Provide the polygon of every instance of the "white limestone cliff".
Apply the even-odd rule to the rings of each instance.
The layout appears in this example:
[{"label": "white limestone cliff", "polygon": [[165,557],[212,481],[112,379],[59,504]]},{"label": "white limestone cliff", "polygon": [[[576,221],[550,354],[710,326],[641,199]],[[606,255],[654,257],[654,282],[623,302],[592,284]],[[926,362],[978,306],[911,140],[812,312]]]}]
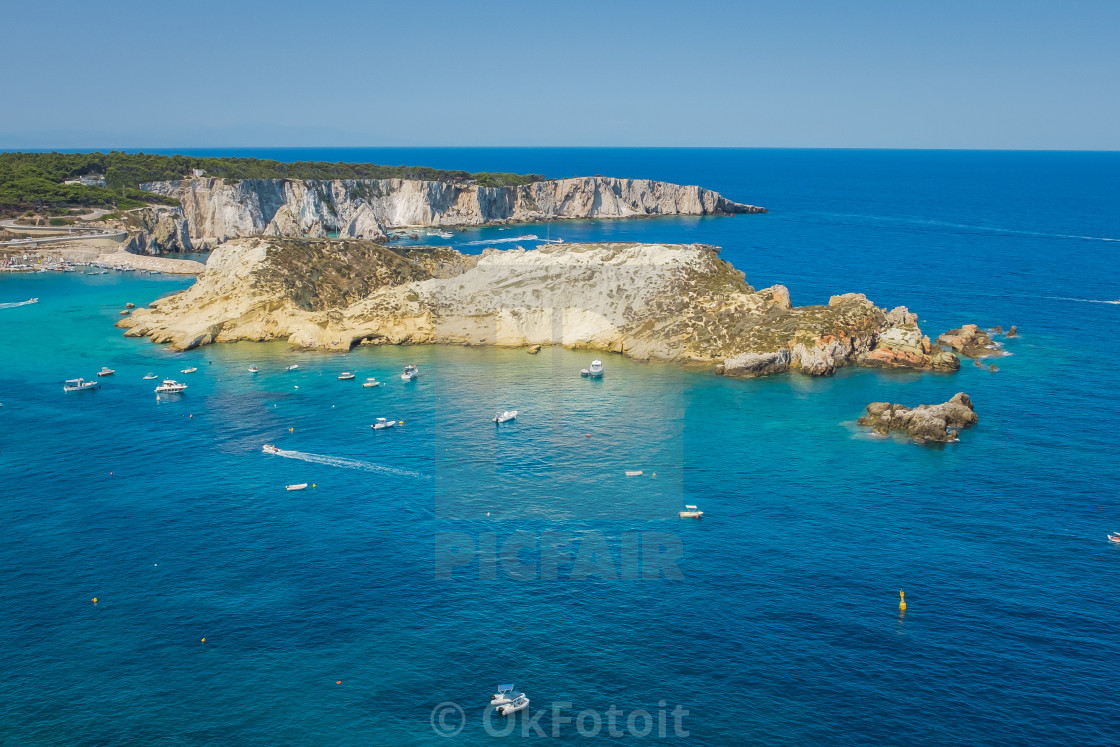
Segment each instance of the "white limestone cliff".
[{"label": "white limestone cliff", "polygon": [[218,178],[145,183],[143,189],[179,200],[190,241],[198,249],[209,249],[230,238],[264,235],[299,237],[325,236],[329,232],[346,232],[350,235],[377,238],[388,227],[445,227],[590,218],[612,219],[672,215],[704,215],[766,212],[764,208],[733,202],[708,189],[647,180],[588,177],[542,181],[510,187],[482,187],[472,183],[402,179],[318,181],[314,180],[252,179],[230,182]]}]

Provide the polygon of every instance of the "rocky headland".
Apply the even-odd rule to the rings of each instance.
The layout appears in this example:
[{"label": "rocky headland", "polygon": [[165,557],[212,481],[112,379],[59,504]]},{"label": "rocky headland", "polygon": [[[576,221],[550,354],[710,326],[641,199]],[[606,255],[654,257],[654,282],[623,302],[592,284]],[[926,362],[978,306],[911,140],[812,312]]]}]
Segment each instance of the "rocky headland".
[{"label": "rocky headland", "polygon": [[892,431],[904,431],[908,437],[917,442],[950,442],[958,440],[959,431],[979,422],[969,395],[962,392],[956,394],[949,401],[935,405],[920,405],[914,408],[883,402],[873,402],[866,406],[866,414],[858,419],[857,424],[872,427],[876,433],[886,434]]},{"label": "rocky headland", "polygon": [[846,365],[952,371],[960,367],[957,357],[930,344],[907,308],[881,309],[861,294],[835,295],[827,305],[794,307],[785,286],[754,290],[739,271],[718,257],[718,248],[701,245],[581,244],[548,245],[537,249],[486,250],[480,255],[465,255],[447,248],[394,247],[363,240],[260,237],[231,240],[218,246],[193,287],[155,302],[118,323],[131,336],[145,336],[183,350],[217,341],[283,340],[300,347],[345,351],[357,344],[561,345],[622,353],[637,358],[713,364],[724,375],[754,376],[789,371],[825,376]]},{"label": "rocky headland", "polygon": [[306,180],[284,179],[247,179],[232,181],[211,178],[143,183],[142,189],[178,201],[181,207],[153,206],[137,213],[130,250],[151,253],[210,250],[226,240],[255,236],[322,238],[337,233],[339,237],[385,241],[389,229],[413,227],[449,227],[594,218],[613,219],[678,215],[725,215],[766,212],[765,208],[734,202],[706,188],[646,180],[595,177],[538,181],[514,186],[484,187],[474,183],[409,179]]}]

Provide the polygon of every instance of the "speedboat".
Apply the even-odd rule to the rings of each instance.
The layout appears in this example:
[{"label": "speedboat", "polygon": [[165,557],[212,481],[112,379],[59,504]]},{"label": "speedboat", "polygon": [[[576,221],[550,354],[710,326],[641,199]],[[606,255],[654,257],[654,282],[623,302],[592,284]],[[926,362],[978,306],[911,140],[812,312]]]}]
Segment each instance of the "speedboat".
[{"label": "speedboat", "polygon": [[247,369],[251,373],[257,373],[260,369],[254,364]]},{"label": "speedboat", "polygon": [[397,423],[397,421],[379,417],[375,423],[371,425],[372,429],[379,430],[394,427]]},{"label": "speedboat", "polygon": [[308,483],[301,483],[299,484],[292,484],[286,486],[286,490],[291,491],[297,491],[306,489],[308,487]]},{"label": "speedboat", "polygon": [[679,518],[701,518],[704,512],[699,510],[696,505],[685,504],[685,509],[687,510],[679,512]]},{"label": "speedboat", "polygon": [[186,374],[193,373],[197,371],[197,367],[192,366],[181,370],[181,373]]},{"label": "speedboat", "polygon": [[72,392],[100,388],[100,383],[96,381],[88,381],[80,378],[64,381],[64,392]]},{"label": "speedboat", "polygon": [[591,378],[595,378],[602,377],[604,372],[604,367],[601,360],[595,359],[597,360],[593,360],[588,370],[588,373]]},{"label": "speedboat", "polygon": [[504,423],[516,419],[518,411],[516,410],[508,410],[498,414],[493,418],[493,422],[498,423]]},{"label": "speedboat", "polygon": [[410,382],[416,379],[419,375],[417,366],[410,364],[405,367],[401,377],[402,381]]},{"label": "speedboat", "polygon": [[273,445],[265,443],[262,447],[262,451],[266,453],[273,454],[279,454],[279,449]]},{"label": "speedboat", "polygon": [[499,715],[506,716],[527,708],[530,702],[526,695],[520,694],[513,702],[498,706],[495,710]]},{"label": "speedboat", "polygon": [[380,385],[380,382],[377,381],[375,377],[368,377],[362,385],[364,388],[376,387]]},{"label": "speedboat", "polygon": [[336,378],[339,380],[352,380],[355,378],[355,374],[347,371],[342,373]]},{"label": "speedboat", "polygon": [[1120,533],[1113,533],[1108,535],[1108,539],[1113,542],[1120,543]]},{"label": "speedboat", "polygon": [[298,369],[299,368],[298,364],[294,364],[287,366],[285,370],[288,371],[293,371]]},{"label": "speedboat", "polygon": [[158,378],[158,376],[152,372],[150,372],[141,378],[144,380],[153,380]]},{"label": "speedboat", "polygon": [[163,380],[161,384],[154,389],[155,393],[182,393],[187,387],[187,385],[169,379],[167,380]]},{"label": "speedboat", "polygon": [[113,375],[116,371],[107,367],[103,367],[97,374],[97,376],[101,377]]},{"label": "speedboat", "polygon": [[499,706],[512,703],[520,697],[524,696],[524,693],[514,691],[515,684],[500,684],[497,689],[498,691],[491,696],[490,702],[492,706]]}]

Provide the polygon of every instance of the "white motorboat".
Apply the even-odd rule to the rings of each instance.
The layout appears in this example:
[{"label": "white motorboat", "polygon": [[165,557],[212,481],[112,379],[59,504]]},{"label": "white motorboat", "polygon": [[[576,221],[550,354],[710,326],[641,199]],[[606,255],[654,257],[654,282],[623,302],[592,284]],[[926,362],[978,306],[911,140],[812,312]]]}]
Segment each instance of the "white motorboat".
[{"label": "white motorboat", "polygon": [[248,372],[253,373],[257,373],[260,369],[254,364],[248,368]]},{"label": "white motorboat", "polygon": [[410,382],[414,380],[419,376],[419,372],[417,366],[410,364],[405,367],[401,377],[402,381]]},{"label": "white motorboat", "polygon": [[107,367],[103,367],[97,374],[97,376],[101,377],[113,375],[116,371]]},{"label": "white motorboat", "polygon": [[193,373],[197,371],[197,367],[192,366],[181,370],[181,373],[186,374]]},{"label": "white motorboat", "polygon": [[279,454],[279,449],[271,444],[264,444],[262,447],[262,451],[266,453],[273,454]]},{"label": "white motorboat", "polygon": [[397,424],[397,420],[390,420],[379,416],[374,424],[370,427],[375,430],[379,430],[393,427]]},{"label": "white motorboat", "polygon": [[292,365],[287,366],[285,370],[288,371],[293,371],[298,369],[300,365],[296,364],[292,364]]},{"label": "white motorboat", "polygon": [[679,512],[679,518],[701,518],[704,512],[699,510],[696,505],[685,504],[685,509],[687,510]]},{"label": "white motorboat", "polygon": [[593,360],[588,370],[588,375],[592,378],[602,377],[604,372],[604,367],[601,360],[595,359],[597,360]]},{"label": "white motorboat", "polygon": [[163,380],[161,384],[154,389],[155,393],[182,393],[187,387],[187,385],[169,379],[167,380]]},{"label": "white motorboat", "polygon": [[639,476],[643,475],[643,470],[628,470],[624,472],[628,477]]},{"label": "white motorboat", "polygon": [[352,380],[355,378],[355,374],[347,371],[342,373],[336,378],[339,380]]},{"label": "white motorboat", "polygon": [[520,697],[524,696],[524,693],[514,691],[515,685],[512,683],[508,684],[500,684],[497,689],[497,692],[492,695],[490,701],[491,705],[496,707],[512,703]]},{"label": "white motorboat", "polygon": [[141,378],[144,380],[153,380],[158,378],[158,377],[154,372],[150,372]]},{"label": "white motorboat", "polygon": [[64,392],[72,392],[100,388],[100,383],[96,381],[88,381],[80,378],[65,381],[63,386]]},{"label": "white motorboat", "polygon": [[292,484],[286,486],[286,490],[291,491],[298,491],[306,489],[309,485],[306,483],[301,483],[299,484]]},{"label": "white motorboat", "polygon": [[493,422],[498,423],[504,423],[516,419],[518,412],[517,410],[508,410],[498,414],[493,418]]},{"label": "white motorboat", "polygon": [[453,234],[449,232],[443,231],[436,231],[434,232],[430,231],[426,233],[429,236],[433,236],[445,239],[453,238]]},{"label": "white motorboat", "polygon": [[377,381],[375,377],[368,377],[362,385],[363,387],[368,388],[380,386],[380,382]]},{"label": "white motorboat", "polygon": [[527,708],[530,702],[527,696],[521,693],[513,702],[499,706],[495,709],[498,714],[504,716],[510,715],[516,712]]}]

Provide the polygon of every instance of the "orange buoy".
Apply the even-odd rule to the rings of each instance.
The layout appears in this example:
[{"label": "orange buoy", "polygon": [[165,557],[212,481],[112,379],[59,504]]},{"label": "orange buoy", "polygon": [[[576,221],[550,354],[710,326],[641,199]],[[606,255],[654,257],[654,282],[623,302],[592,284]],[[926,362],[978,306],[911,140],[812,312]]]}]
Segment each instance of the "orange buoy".
[{"label": "orange buoy", "polygon": [[206,642],[206,638],[204,636],[201,640],[201,643],[205,643]]},{"label": "orange buoy", "polygon": [[337,680],[339,681],[336,681],[336,685],[341,685],[341,680]]},{"label": "orange buoy", "polygon": [[904,612],[907,607],[904,596],[904,592],[900,589],[900,603],[899,608],[900,612]]}]

